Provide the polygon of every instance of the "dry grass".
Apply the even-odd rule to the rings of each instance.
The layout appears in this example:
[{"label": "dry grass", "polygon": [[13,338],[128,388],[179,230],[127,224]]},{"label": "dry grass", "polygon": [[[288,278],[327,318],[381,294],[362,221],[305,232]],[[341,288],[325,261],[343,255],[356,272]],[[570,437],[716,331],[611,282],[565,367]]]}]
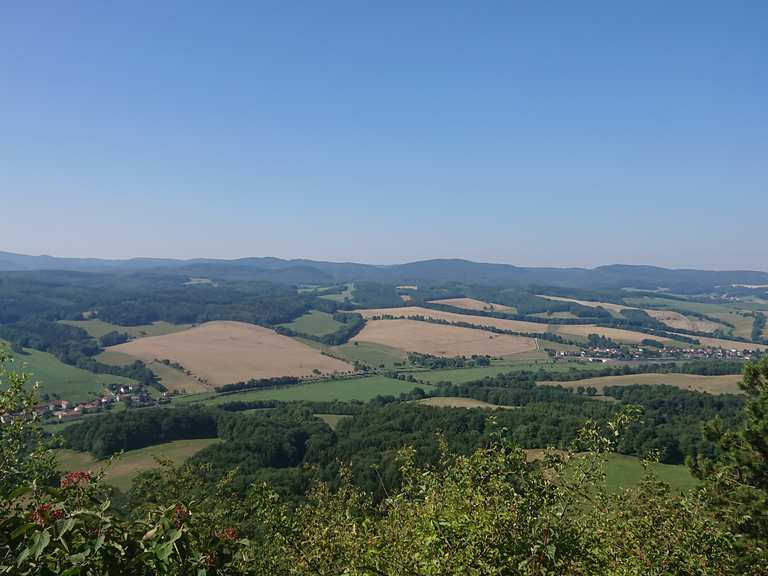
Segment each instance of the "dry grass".
[{"label": "dry grass", "polygon": [[713,332],[718,329],[726,330],[727,326],[710,321],[684,315],[678,312],[663,310],[657,310],[647,309],[646,312],[652,317],[672,328],[702,332]]},{"label": "dry grass", "polygon": [[415,306],[408,307],[358,310],[366,318],[385,315],[397,318],[406,318],[414,316],[421,316],[425,318],[444,320],[452,323],[463,322],[481,326],[489,326],[522,333],[545,333],[548,329],[548,324],[495,318],[434,310]]},{"label": "dry grass", "polygon": [[142,338],[110,348],[111,352],[119,352],[149,362],[158,359],[167,359],[179,363],[199,381],[212,386],[216,386],[256,378],[266,378],[280,376],[310,376],[316,368],[323,374],[344,373],[352,370],[348,364],[337,359],[322,355],[319,351],[269,329],[247,323],[227,321],[216,321],[206,323],[182,332],[161,336]]},{"label": "dry grass", "polygon": [[431,397],[415,401],[419,404],[436,407],[457,408],[475,409],[477,408],[493,410],[502,409],[512,409],[515,407],[507,406],[502,406],[493,404],[483,401],[470,398],[458,397]]},{"label": "dry grass", "polygon": [[739,393],[738,383],[741,379],[740,375],[705,376],[685,374],[671,373],[669,374],[645,374],[597,377],[573,381],[555,381],[539,382],[540,385],[561,386],[566,388],[575,389],[580,386],[587,387],[595,387],[601,394],[605,386],[627,386],[635,384],[650,385],[668,384],[682,389],[706,392],[712,394]]},{"label": "dry grass", "polygon": [[371,342],[409,351],[449,357],[476,354],[496,356],[508,356],[537,349],[536,341],[531,338],[501,334],[495,334],[481,330],[410,320],[380,320],[368,322],[366,326],[352,341]]},{"label": "dry grass", "polygon": [[431,301],[431,303],[445,305],[470,310],[488,311],[509,312],[516,312],[515,308],[507,306],[501,304],[491,303],[471,298],[450,298]]}]

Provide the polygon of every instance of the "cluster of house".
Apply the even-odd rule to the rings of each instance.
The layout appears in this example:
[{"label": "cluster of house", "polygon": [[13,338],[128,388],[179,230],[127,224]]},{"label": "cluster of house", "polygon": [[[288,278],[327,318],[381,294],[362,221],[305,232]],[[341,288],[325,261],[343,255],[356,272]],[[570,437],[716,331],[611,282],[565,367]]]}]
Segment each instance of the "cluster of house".
[{"label": "cluster of house", "polygon": [[579,351],[563,352],[555,352],[555,358],[575,357],[592,362],[607,362],[612,359],[627,360],[640,360],[655,356],[685,360],[705,360],[716,359],[723,360],[727,359],[734,360],[754,360],[760,352],[754,351],[709,347],[705,348],[664,348],[662,352],[654,348],[637,347],[632,349],[609,347],[604,348],[598,347],[593,347]]},{"label": "cluster of house", "polygon": [[137,385],[123,385],[113,384],[99,397],[91,401],[76,403],[59,399],[37,404],[34,410],[39,416],[61,420],[80,416],[86,413],[101,411],[121,402],[130,404],[132,406],[148,406],[156,404],[169,402],[164,392],[162,399],[156,400],[150,397],[145,386]]}]

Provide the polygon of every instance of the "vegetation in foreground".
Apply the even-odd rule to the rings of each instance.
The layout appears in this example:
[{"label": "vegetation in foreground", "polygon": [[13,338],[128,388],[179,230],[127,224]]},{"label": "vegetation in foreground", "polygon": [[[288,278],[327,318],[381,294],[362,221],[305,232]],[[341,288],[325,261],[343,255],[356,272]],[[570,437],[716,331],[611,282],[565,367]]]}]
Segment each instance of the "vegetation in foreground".
[{"label": "vegetation in foreground", "polygon": [[[402,486],[378,501],[354,485],[343,471],[338,486],[317,483],[304,503],[290,508],[264,485],[251,485],[244,499],[231,489],[232,475],[222,478],[214,491],[204,479],[205,469],[188,466],[142,477],[133,491],[131,508],[115,510],[99,475],[74,471],[57,480],[54,458],[33,415],[34,396],[24,390],[25,376],[2,369],[0,376],[8,388],[0,396],[0,413],[3,418],[0,451],[0,574],[316,574],[320,575],[431,574],[636,574],[765,575],[768,571],[766,563],[768,526],[768,360],[746,367],[743,386],[748,398],[741,428],[729,431],[714,423],[706,433],[720,448],[716,456],[698,458],[693,469],[703,480],[702,487],[678,496],[651,474],[637,487],[612,494],[603,481],[606,457],[633,415],[622,412],[604,427],[587,424],[568,453],[549,452],[542,461],[527,463],[524,452],[506,443],[503,431],[468,455],[452,456],[445,445],[436,465],[423,468],[412,449],[402,449],[399,458]],[[587,452],[575,458],[573,450]]]}]

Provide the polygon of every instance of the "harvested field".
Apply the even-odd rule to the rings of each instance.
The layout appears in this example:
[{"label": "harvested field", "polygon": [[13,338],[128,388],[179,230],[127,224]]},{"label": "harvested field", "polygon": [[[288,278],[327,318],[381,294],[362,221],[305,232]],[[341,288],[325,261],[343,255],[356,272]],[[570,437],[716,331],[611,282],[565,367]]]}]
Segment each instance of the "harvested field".
[{"label": "harvested field", "polygon": [[542,298],[553,301],[564,302],[569,302],[592,308],[596,308],[600,307],[616,316],[620,316],[621,310],[630,308],[632,306],[594,301],[588,301],[571,298],[542,295],[536,295]]},{"label": "harvested field", "polygon": [[749,342],[741,342],[715,338],[695,336],[695,338],[700,341],[701,346],[707,347],[722,348],[728,350],[738,350],[742,351],[747,350],[764,350],[768,349],[768,346]]},{"label": "harvested field", "polygon": [[717,318],[734,326],[733,328],[727,327],[725,328],[725,332],[733,336],[751,339],[754,317],[743,315],[746,313],[738,312],[711,313],[712,316]]},{"label": "harvested field", "polygon": [[665,384],[683,389],[705,392],[712,394],[739,393],[738,383],[741,379],[741,375],[705,376],[678,373],[662,374],[649,373],[645,374],[597,377],[573,381],[551,381],[539,382],[540,385],[562,386],[566,388],[575,389],[580,386],[587,387],[595,387],[601,394],[605,386],[629,386],[634,384],[651,385]]},{"label": "harvested field", "polygon": [[552,331],[565,337],[569,335],[587,338],[589,334],[599,334],[620,343],[639,344],[642,340],[650,338],[665,343],[671,343],[672,339],[655,336],[652,336],[644,333],[615,328],[597,326],[593,324],[587,325],[553,325]]},{"label": "harvested field", "polygon": [[411,320],[380,320],[369,321],[365,327],[352,341],[371,342],[401,349],[410,352],[415,352],[452,357],[453,356],[478,354],[496,356],[506,356],[537,349],[537,345],[534,339],[525,337],[491,333],[482,330],[443,325]]},{"label": "harvested field", "polygon": [[515,308],[507,306],[501,304],[491,303],[471,298],[450,298],[431,301],[430,303],[443,305],[470,310],[508,312],[516,312]]},{"label": "harvested field", "polygon": [[543,333],[548,331],[548,324],[542,323],[503,319],[473,315],[441,311],[415,306],[409,307],[357,310],[367,319],[378,316],[388,316],[396,318],[406,318],[414,316],[421,316],[425,318],[444,320],[448,322],[463,322],[483,326],[489,326],[522,333]]},{"label": "harvested field", "polygon": [[246,323],[229,321],[214,321],[180,332],[163,336],[146,337],[112,347],[110,351],[120,352],[148,362],[158,359],[168,359],[181,365],[200,381],[215,386],[256,378],[265,378],[281,376],[311,376],[316,369],[323,374],[351,372],[351,367],[342,361],[323,355],[319,351],[288,337],[279,335],[270,329]]},{"label": "harvested field", "polygon": [[694,317],[686,316],[678,312],[663,310],[650,310],[645,310],[650,316],[674,329],[679,329],[702,332],[713,332],[718,329],[727,330],[727,326],[706,320],[702,320]]},{"label": "harvested field", "polygon": [[483,401],[470,398],[458,397],[428,397],[415,402],[419,404],[435,407],[458,408],[475,409],[477,408],[493,410],[502,409],[510,409],[515,408],[510,406],[502,406],[493,404]]}]

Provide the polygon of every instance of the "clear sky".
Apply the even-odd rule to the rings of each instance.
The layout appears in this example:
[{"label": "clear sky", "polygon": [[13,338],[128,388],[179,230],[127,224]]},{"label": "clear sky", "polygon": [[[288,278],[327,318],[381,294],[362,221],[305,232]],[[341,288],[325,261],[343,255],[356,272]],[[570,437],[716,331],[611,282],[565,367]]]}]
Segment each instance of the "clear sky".
[{"label": "clear sky", "polygon": [[0,6],[0,250],[64,256],[130,257],[135,256],[206,257],[276,256],[389,263],[436,257],[455,257],[527,265],[596,265],[621,262],[683,267],[768,269],[768,2],[478,1],[183,2],[3,2]]}]

